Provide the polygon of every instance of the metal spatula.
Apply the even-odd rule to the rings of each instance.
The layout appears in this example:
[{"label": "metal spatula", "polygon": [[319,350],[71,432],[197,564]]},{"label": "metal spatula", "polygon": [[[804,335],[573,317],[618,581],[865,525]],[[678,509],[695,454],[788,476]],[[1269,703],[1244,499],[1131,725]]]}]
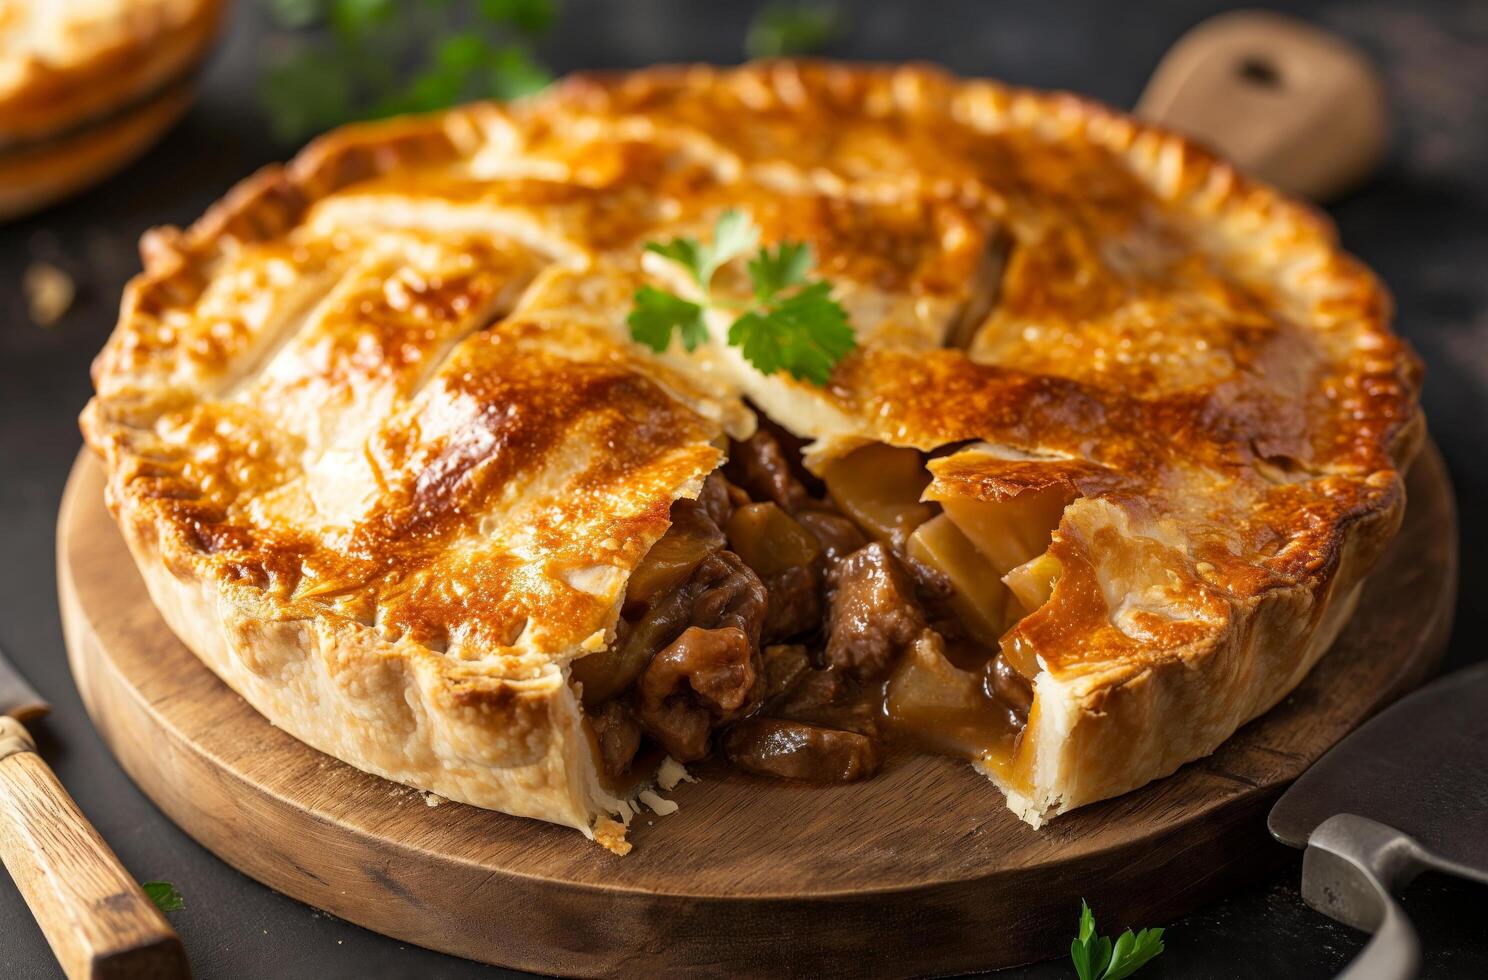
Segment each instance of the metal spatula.
[{"label": "metal spatula", "polygon": [[1413,927],[1391,895],[1423,871],[1434,870],[1488,883],[1488,715],[1488,663],[1445,677],[1397,703],[1341,742],[1296,781],[1272,809],[1267,825],[1281,842],[1304,849],[1302,895],[1307,904],[1341,922],[1375,934],[1364,950],[1340,976],[1352,980],[1394,980],[1416,976],[1421,951]]}]

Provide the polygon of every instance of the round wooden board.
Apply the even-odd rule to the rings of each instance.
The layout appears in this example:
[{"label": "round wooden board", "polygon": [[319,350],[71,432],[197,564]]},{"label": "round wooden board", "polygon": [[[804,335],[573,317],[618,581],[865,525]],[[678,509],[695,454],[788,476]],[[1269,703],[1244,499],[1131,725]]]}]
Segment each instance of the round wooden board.
[{"label": "round wooden board", "polygon": [[996,790],[964,764],[931,757],[891,758],[878,778],[859,784],[828,788],[763,780],[700,766],[701,782],[676,789],[677,815],[636,818],[629,857],[617,858],[570,830],[452,803],[430,808],[421,794],[358,771],[307,747],[269,724],[195,659],[160,620],[103,503],[101,468],[90,458],[79,459],[62,503],[58,534],[61,605],[73,673],[96,725],[131,776],[170,817],[225,861],[276,889],[348,920],[406,941],[494,964],[574,976],[634,976],[663,974],[856,976],[954,973],[1028,962],[1066,950],[1082,895],[1117,926],[1167,922],[1270,865],[1284,852],[1264,835],[1263,815],[1280,789],[1360,721],[1426,676],[1445,646],[1455,594],[1457,533],[1450,486],[1439,453],[1429,445],[1411,475],[1405,528],[1369,583],[1354,619],[1333,649],[1291,697],[1228,741],[1217,753],[1137,792],[1074,812],[1037,832],[1015,820]]}]

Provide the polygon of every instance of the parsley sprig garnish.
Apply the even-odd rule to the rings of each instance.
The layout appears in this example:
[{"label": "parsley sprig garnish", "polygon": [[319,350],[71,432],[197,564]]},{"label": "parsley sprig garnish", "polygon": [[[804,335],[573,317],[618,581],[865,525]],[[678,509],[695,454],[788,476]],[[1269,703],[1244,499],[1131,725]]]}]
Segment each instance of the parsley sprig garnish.
[{"label": "parsley sprig garnish", "polygon": [[1088,905],[1082,899],[1082,909],[1079,924],[1079,935],[1072,943],[1070,952],[1079,980],[1123,980],[1164,951],[1163,928],[1143,929],[1138,934],[1127,928],[1114,942],[1108,937],[1096,935],[1094,917]]},{"label": "parsley sprig garnish", "polygon": [[768,58],[814,53],[829,44],[841,30],[843,19],[835,4],[818,2],[796,3],[773,2],[759,9],[750,24],[745,41],[745,51],[750,58]]},{"label": "parsley sprig garnish", "polygon": [[180,891],[170,882],[159,881],[145,881],[141,886],[147,897],[163,912],[181,911],[185,906],[184,898]]},{"label": "parsley sprig garnish", "polygon": [[386,0],[266,0],[275,28],[264,43],[259,95],[276,139],[291,143],[342,122],[433,110],[474,98],[512,99],[540,90],[552,77],[536,58],[535,43],[557,22],[557,0],[481,0],[472,4]]},{"label": "parsley sprig garnish", "polygon": [[[826,281],[807,281],[814,261],[809,244],[783,241],[772,248],[759,246],[759,231],[746,213],[729,209],[717,220],[711,245],[689,237],[647,243],[644,249],[682,267],[698,287],[698,302],[652,286],[643,286],[634,293],[634,307],[627,320],[632,338],[659,353],[666,350],[676,332],[686,350],[693,351],[708,338],[705,310],[722,310],[735,316],[726,339],[760,372],[767,375],[783,371],[800,380],[824,386],[837,362],[856,346],[854,333],[844,309],[831,295],[832,285]],[[746,266],[753,293],[748,303],[730,302],[712,294],[714,273],[730,261],[754,251]]]}]

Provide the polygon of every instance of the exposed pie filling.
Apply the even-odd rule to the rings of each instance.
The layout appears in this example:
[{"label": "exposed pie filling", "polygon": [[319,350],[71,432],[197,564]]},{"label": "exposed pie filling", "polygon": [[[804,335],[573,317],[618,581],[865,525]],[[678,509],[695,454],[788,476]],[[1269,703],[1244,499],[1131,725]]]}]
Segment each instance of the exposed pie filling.
[{"label": "exposed pie filling", "polygon": [[726,468],[709,476],[697,500],[679,499],[671,509],[671,526],[631,576],[614,641],[608,649],[572,663],[607,778],[617,787],[637,782],[658,750],[687,763],[718,752],[737,768],[760,775],[825,782],[861,780],[877,772],[888,742],[976,760],[1007,760],[1016,748],[1033,698],[1029,680],[997,647],[1004,626],[1041,602],[1058,568],[1033,568],[1065,501],[1050,499],[1020,502],[1020,528],[995,526],[1002,518],[972,511],[957,520],[937,503],[920,500],[929,480],[922,453],[874,444],[829,465],[820,481],[804,470],[792,436],[765,423],[748,441],[733,443]]}]

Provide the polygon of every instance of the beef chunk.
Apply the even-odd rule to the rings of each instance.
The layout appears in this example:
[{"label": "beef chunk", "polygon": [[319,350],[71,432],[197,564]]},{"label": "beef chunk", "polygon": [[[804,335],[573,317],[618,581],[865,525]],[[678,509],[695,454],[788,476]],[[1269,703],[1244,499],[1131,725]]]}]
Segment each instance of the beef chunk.
[{"label": "beef chunk", "polygon": [[833,665],[869,678],[883,674],[926,626],[924,614],[914,599],[913,584],[908,575],[883,545],[875,542],[860,549],[838,563],[829,574],[828,583],[831,591],[826,660]]},{"label": "beef chunk", "polygon": [[694,761],[707,755],[711,729],[749,713],[763,697],[764,681],[757,645],[736,625],[707,630],[694,625],[652,659],[637,683],[637,714],[644,729],[680,762]]},{"label": "beef chunk", "polygon": [[764,695],[758,645],[769,599],[760,579],[733,552],[719,551],[700,561],[689,581],[669,595],[647,615],[660,624],[652,635],[667,638],[668,644],[650,657],[637,682],[637,712],[643,728],[680,761],[692,761],[707,755],[710,730],[751,710]]},{"label": "beef chunk", "polygon": [[758,577],[734,552],[720,551],[700,563],[687,589],[691,596],[691,625],[707,629],[730,627],[740,630],[745,636],[751,648],[757,651],[768,604],[768,593]]},{"label": "beef chunk", "polygon": [[704,559],[726,546],[726,538],[702,502],[683,499],[675,502],[671,509],[671,527],[653,546],[631,575],[626,596],[626,615],[632,618],[645,609],[657,605],[667,593],[685,585],[693,578],[695,570]]},{"label": "beef chunk", "polygon": [[851,520],[831,509],[824,503],[802,510],[796,514],[797,521],[811,532],[818,540],[829,563],[835,563],[865,545],[868,539]]},{"label": "beef chunk", "polygon": [[720,551],[708,555],[698,562],[687,581],[666,594],[658,596],[634,628],[631,643],[643,638],[650,646],[647,662],[656,651],[675,640],[688,627],[695,626],[707,629],[731,627],[741,630],[752,644],[757,647],[768,608],[769,598],[764,585],[755,573],[732,552]]},{"label": "beef chunk", "polygon": [[684,683],[700,702],[714,710],[721,719],[728,720],[751,706],[763,690],[755,690],[761,678],[759,659],[742,631],[735,627],[705,629],[694,626],[656,656],[643,674],[638,687],[643,703],[654,703],[676,694]]},{"label": "beef chunk", "polygon": [[813,668],[801,672],[790,687],[770,701],[764,710],[769,716],[855,732],[870,737],[876,737],[879,730],[878,699],[863,697],[864,685],[841,668]]},{"label": "beef chunk", "polygon": [[772,501],[788,513],[794,513],[798,507],[811,501],[809,493],[794,471],[790,461],[775,435],[762,426],[748,440],[732,443],[728,471],[732,480],[746,491],[753,500]]},{"label": "beef chunk", "polygon": [[793,566],[764,580],[764,585],[768,594],[768,604],[762,632],[763,641],[768,642],[786,639],[817,629],[821,623],[822,607],[818,571],[810,566]]},{"label": "beef chunk", "polygon": [[727,541],[701,501],[681,500],[672,505],[672,526],[631,576],[616,640],[607,650],[575,660],[571,668],[574,679],[582,684],[584,705],[591,709],[623,693],[636,679],[657,652],[677,639],[688,626],[714,627],[733,626],[742,629],[751,642],[757,645],[769,599],[757,575],[733,553],[722,549]]},{"label": "beef chunk", "polygon": [[762,657],[766,681],[766,697],[771,699],[781,696],[794,687],[811,668],[810,656],[806,647],[802,645],[773,645],[763,648]]},{"label": "beef chunk", "polygon": [[880,754],[874,740],[861,734],[804,722],[755,716],[732,727],[723,738],[724,752],[733,764],[743,770],[763,775],[823,782],[847,782],[872,776],[880,766]]},{"label": "beef chunk", "polygon": [[698,497],[697,503],[717,528],[721,529],[727,526],[728,521],[735,507],[748,502],[747,496],[731,485],[721,472],[714,471],[705,481]]},{"label": "beef chunk", "polygon": [[1031,706],[1033,694],[1030,682],[1016,671],[1000,652],[987,663],[984,675],[984,685],[987,695],[1006,705],[1020,726],[1026,723],[1028,711]]},{"label": "beef chunk", "polygon": [[778,701],[770,706],[770,714],[793,718],[809,718],[825,709],[847,704],[859,687],[849,679],[844,671],[834,667],[808,669],[796,677],[791,685],[782,691]]},{"label": "beef chunk", "polygon": [[597,739],[604,768],[612,776],[619,776],[625,773],[639,748],[641,737],[641,730],[630,707],[622,701],[609,701],[589,718]]}]

